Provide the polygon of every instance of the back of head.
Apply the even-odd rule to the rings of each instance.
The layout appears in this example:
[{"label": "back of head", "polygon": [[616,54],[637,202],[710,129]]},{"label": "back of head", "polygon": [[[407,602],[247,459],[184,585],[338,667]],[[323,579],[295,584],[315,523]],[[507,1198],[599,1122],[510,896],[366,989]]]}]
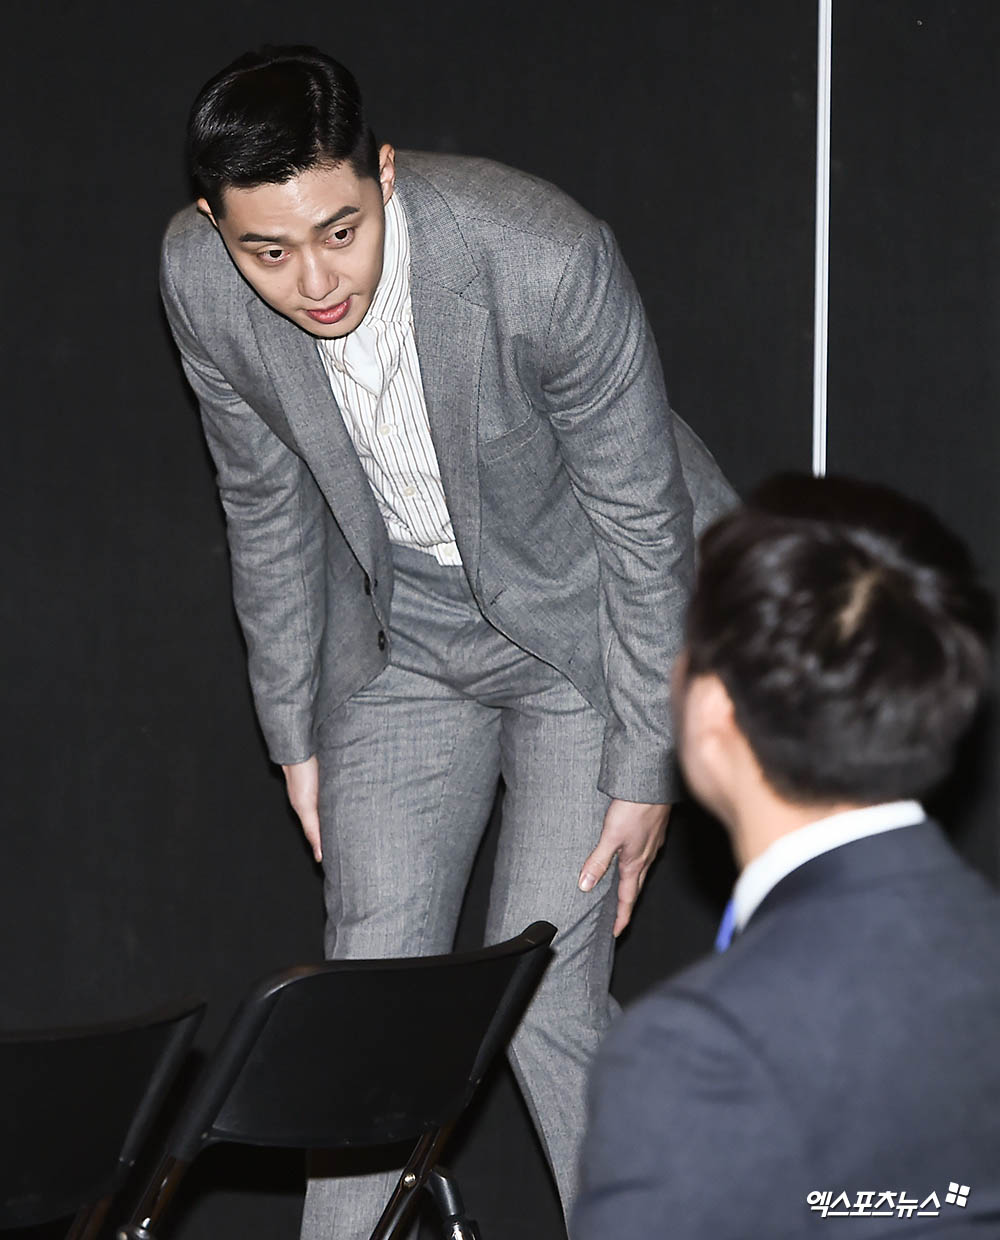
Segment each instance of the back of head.
[{"label": "back of head", "polygon": [[378,147],[366,118],[359,87],[348,69],[314,47],[296,46],[268,46],[241,56],[204,84],[193,106],[188,123],[187,149],[190,174],[217,218],[223,215],[223,191],[230,186],[244,188],[283,183],[315,165],[348,162],[357,176],[378,178]]},{"label": "back of head", "polygon": [[786,800],[800,804],[872,803],[922,794],[947,774],[958,741],[977,709],[988,678],[988,646],[994,627],[994,600],[977,578],[965,547],[929,510],[884,487],[845,478],[786,475],[766,483],[740,508],[712,526],[702,538],[700,567],[687,629],[688,675],[716,674],[727,688],[738,723],[771,787]]}]

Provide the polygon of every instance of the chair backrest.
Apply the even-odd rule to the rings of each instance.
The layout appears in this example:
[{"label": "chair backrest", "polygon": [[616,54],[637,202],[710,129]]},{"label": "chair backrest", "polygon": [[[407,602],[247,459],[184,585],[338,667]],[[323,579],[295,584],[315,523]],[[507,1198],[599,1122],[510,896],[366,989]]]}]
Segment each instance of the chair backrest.
[{"label": "chair backrest", "polygon": [[211,1060],[168,1143],[170,1157],[189,1163],[207,1143],[226,1141],[282,1146],[325,1147],[384,1144],[413,1137],[458,1117],[495,1054],[505,1045],[546,964],[555,927],[539,921],[509,942],[480,950],[435,957],[366,961],[342,961],[288,970],[261,983],[244,1002]]},{"label": "chair backrest", "polygon": [[0,1033],[0,1229],[30,1226],[65,1216],[116,1191],[122,1184],[202,1017],[205,1004],[188,1001],[132,1020],[92,1027]]}]

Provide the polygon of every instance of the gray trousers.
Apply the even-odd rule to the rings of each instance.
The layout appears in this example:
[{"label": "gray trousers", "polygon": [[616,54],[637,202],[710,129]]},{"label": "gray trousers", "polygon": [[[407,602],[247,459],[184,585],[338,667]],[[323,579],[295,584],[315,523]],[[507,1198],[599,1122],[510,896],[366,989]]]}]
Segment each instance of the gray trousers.
[{"label": "gray trousers", "polygon": [[[611,1016],[610,981],[617,877],[613,869],[589,895],[576,888],[581,865],[598,840],[608,799],[596,788],[604,721],[563,675],[515,645],[483,619],[461,568],[441,567],[430,556],[396,547],[389,667],[324,721],[319,741],[320,809],[323,839],[328,958],[353,958],[450,952],[467,882],[502,776],[506,789],[487,919],[487,943],[502,941],[541,917],[557,926],[553,960],[510,1048],[510,1060],[550,1162],[567,1217],[576,1191],[578,1149],[584,1126],[586,1073]],[[302,1240],[361,1240],[369,1235],[396,1176],[386,1175],[312,1177],[306,1197]]]}]

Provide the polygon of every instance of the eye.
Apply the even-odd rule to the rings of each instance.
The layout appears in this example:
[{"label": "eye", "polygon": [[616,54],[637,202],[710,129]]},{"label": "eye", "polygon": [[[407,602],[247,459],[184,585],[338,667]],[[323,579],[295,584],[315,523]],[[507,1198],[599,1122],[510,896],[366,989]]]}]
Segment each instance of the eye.
[{"label": "eye", "polygon": [[353,227],[342,227],[335,230],[330,234],[329,241],[332,246],[343,246],[349,244],[353,237],[355,231]]},{"label": "eye", "polygon": [[272,247],[256,253],[259,260],[268,265],[274,265],[282,261],[286,252],[282,249],[278,247]]}]

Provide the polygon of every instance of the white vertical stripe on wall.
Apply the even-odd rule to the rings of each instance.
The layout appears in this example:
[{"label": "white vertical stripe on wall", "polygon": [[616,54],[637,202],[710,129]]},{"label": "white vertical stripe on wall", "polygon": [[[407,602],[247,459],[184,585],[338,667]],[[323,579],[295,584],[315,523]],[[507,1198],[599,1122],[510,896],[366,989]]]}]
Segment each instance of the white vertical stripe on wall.
[{"label": "white vertical stripe on wall", "polygon": [[827,420],[829,273],[831,93],[832,0],[818,0],[816,170],[814,321],[813,442],[813,473],[818,476],[825,475],[827,464]]}]

